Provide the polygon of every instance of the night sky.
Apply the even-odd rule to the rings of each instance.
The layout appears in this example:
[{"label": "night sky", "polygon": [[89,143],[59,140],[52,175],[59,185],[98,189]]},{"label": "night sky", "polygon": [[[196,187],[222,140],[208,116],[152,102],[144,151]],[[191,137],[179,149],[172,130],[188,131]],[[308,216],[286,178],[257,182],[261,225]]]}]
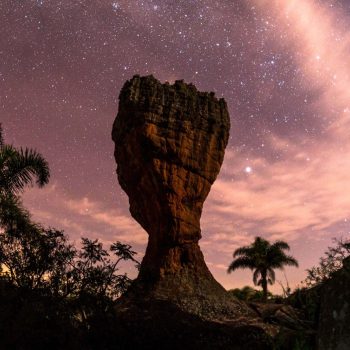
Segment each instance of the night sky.
[{"label": "night sky", "polygon": [[[290,243],[293,255],[300,261],[300,269],[288,268],[286,272],[291,285],[295,286],[306,276],[305,269],[315,264],[334,237],[349,237],[350,227],[350,1],[276,0],[176,0],[121,0],[117,1],[45,0],[0,0],[0,117],[7,143],[35,148],[42,153],[49,162],[52,172],[50,184],[44,189],[30,189],[25,193],[24,202],[37,221],[62,229],[77,243],[80,236],[102,239],[106,243],[118,240],[132,244],[142,257],[148,236],[129,215],[127,198],[118,185],[111,136],[112,125],[118,109],[118,94],[124,82],[135,74],[152,74],[162,82],[180,79],[194,83],[201,91],[213,91],[228,102],[232,125],[230,139],[221,173],[214,185],[205,204],[201,222],[203,237],[200,243],[207,263],[216,278],[228,289],[252,283],[250,271],[238,271],[230,275],[225,273],[234,249],[251,242],[257,234],[271,240],[282,239]],[[279,273],[276,278],[285,283],[283,275]]]}]

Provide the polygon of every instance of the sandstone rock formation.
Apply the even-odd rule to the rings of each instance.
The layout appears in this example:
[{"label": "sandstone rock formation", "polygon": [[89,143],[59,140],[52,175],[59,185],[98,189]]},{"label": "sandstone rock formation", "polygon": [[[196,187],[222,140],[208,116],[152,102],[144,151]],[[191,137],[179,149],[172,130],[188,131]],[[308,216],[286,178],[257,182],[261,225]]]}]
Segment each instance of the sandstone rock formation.
[{"label": "sandstone rock formation", "polygon": [[[173,84],[162,84],[152,76],[143,77],[136,76],[126,82],[120,94],[119,111],[113,126],[112,136],[115,143],[115,154],[119,183],[129,197],[131,215],[139,222],[149,235],[148,244],[138,277],[125,295],[117,301],[116,312],[119,321],[113,332],[121,349],[255,349],[272,349],[274,340],[280,335],[285,338],[285,329],[299,323],[291,318],[293,309],[275,308],[264,324],[260,307],[252,308],[238,300],[224,289],[213,277],[207,267],[198,244],[201,237],[200,220],[203,204],[220,170],[229,136],[230,121],[225,100],[215,98],[213,93],[199,92],[194,85],[178,81]],[[283,349],[290,349],[293,343],[290,339],[299,329],[291,333]],[[283,326],[276,325],[282,319]],[[125,345],[119,341],[125,339]]]},{"label": "sandstone rock formation", "polygon": [[174,85],[161,84],[151,76],[142,78],[136,76],[125,84],[120,95],[119,112],[113,128],[113,139],[116,145],[115,156],[118,166],[118,176],[120,184],[129,196],[131,214],[149,234],[149,242],[145,258],[142,265],[141,275],[158,278],[162,274],[178,271],[185,264],[201,264],[203,260],[198,248],[198,242],[201,237],[200,220],[203,204],[220,169],[228,139],[230,123],[225,101],[216,99],[213,94],[199,93],[193,85],[187,85],[178,80]]},{"label": "sandstone rock formation", "polygon": [[[227,107],[224,99],[217,99],[213,93],[199,92],[194,85],[178,81],[171,85],[167,83],[162,84],[152,76],[143,77],[134,76],[130,81],[126,82],[120,94],[119,109],[113,128],[112,136],[115,143],[115,155],[119,182],[129,197],[130,211],[132,215],[148,233],[149,239],[145,256],[142,262],[140,272],[133,290],[139,289],[143,294],[162,299],[171,299],[186,309],[190,308],[198,314],[204,310],[209,315],[209,305],[220,304],[217,308],[229,313],[234,309],[240,314],[248,309],[228,296],[222,286],[217,283],[206,266],[198,242],[201,237],[200,220],[203,204],[219,172],[228,140],[230,123]],[[235,305],[227,308],[227,303]]]}]

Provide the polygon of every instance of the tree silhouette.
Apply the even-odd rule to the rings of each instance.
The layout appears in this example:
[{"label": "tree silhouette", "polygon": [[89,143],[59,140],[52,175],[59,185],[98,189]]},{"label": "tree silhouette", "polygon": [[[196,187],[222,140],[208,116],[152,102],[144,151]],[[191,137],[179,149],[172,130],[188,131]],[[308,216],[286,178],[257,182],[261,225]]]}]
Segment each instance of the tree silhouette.
[{"label": "tree silhouette", "polygon": [[46,160],[37,151],[30,149],[17,149],[11,145],[5,144],[2,127],[0,123],[0,227],[6,230],[8,234],[19,234],[25,231],[37,230],[36,224],[32,223],[28,211],[24,209],[19,195],[27,185],[33,185],[35,182],[40,188],[49,182],[50,175],[49,167]]},{"label": "tree silhouette", "polygon": [[126,274],[120,272],[120,262],[129,261],[139,266],[130,245],[117,242],[113,243],[107,251],[100,241],[83,238],[80,249],[72,245],[63,231],[45,227],[32,221],[30,213],[24,208],[20,196],[26,186],[36,184],[40,187],[47,184],[50,176],[48,164],[40,154],[30,149],[16,149],[12,146],[5,144],[0,123],[0,311],[0,323],[2,330],[2,343],[5,348],[48,348],[52,349],[71,348],[90,348],[91,342],[101,345],[102,338],[107,344],[115,339],[105,339],[110,333],[106,330],[117,322],[114,310],[116,300],[128,287],[131,281]]},{"label": "tree silhouette", "polygon": [[131,250],[131,246],[117,242],[111,245],[110,249],[112,255],[104,249],[102,243],[97,240],[91,240],[87,238],[82,238],[82,248],[78,249],[71,245],[63,231],[52,229],[45,229],[38,225],[34,225],[30,231],[23,231],[19,234],[10,234],[6,231],[0,234],[0,263],[4,269],[0,275],[4,276],[15,286],[32,290],[37,290],[55,297],[75,299],[83,298],[88,295],[100,298],[108,298],[113,300],[125,291],[130,281],[126,274],[118,274],[119,265],[122,260],[138,263],[134,258],[135,252]]},{"label": "tree silhouette", "polygon": [[35,228],[36,225],[30,220],[30,215],[28,211],[24,208],[22,203],[20,197],[10,193],[11,194],[2,193],[0,190],[0,228],[4,229],[8,234],[17,235],[22,232],[29,231]]},{"label": "tree silhouette", "polygon": [[350,256],[350,238],[345,239],[341,238],[342,239],[333,239],[334,246],[329,247],[325,252],[325,256],[321,257],[318,265],[306,270],[307,271],[307,275],[306,279],[302,283],[308,288],[321,284],[331,278],[334,273],[343,267],[343,262],[346,258]]},{"label": "tree silhouette", "polygon": [[41,187],[48,183],[50,177],[50,173],[48,164],[41,154],[32,149],[24,148],[16,149],[14,146],[5,144],[2,129],[0,124],[0,192],[3,194],[16,194],[22,191],[28,185],[33,184],[35,179],[36,184]]},{"label": "tree silhouette", "polygon": [[[261,301],[263,297],[263,291],[259,290],[257,290],[249,286],[245,286],[241,288],[236,288],[228,291],[228,293],[234,296],[239,299],[247,302],[252,301]],[[269,297],[271,295],[272,297],[272,294],[268,292]]]},{"label": "tree silhouette", "polygon": [[263,291],[263,300],[266,301],[268,294],[268,283],[272,285],[275,281],[275,274],[274,269],[281,269],[286,265],[298,267],[298,263],[294,257],[285,254],[285,250],[290,250],[289,245],[283,241],[277,241],[272,244],[266,240],[260,237],[256,237],[254,242],[251,245],[242,247],[235,250],[233,254],[234,259],[228,268],[228,273],[240,268],[250,268],[253,272],[253,283],[262,287]]},{"label": "tree silhouette", "polygon": [[[107,330],[117,323],[114,309],[117,299],[128,287],[131,281],[126,274],[120,272],[120,262],[126,260],[138,264],[134,257],[135,253],[130,246],[119,242],[113,243],[107,251],[99,240],[82,239],[80,249],[70,244],[66,235],[61,231],[53,229],[45,229],[38,225],[34,229],[20,234],[9,234],[5,231],[0,233],[0,311],[0,323],[5,334],[2,340],[8,348],[29,349],[44,348],[57,349],[82,347],[82,345],[73,346],[77,339],[88,342],[82,348],[89,349],[89,339],[101,344],[101,337],[107,342],[113,342],[115,338],[107,339],[110,335]],[[32,346],[25,343],[29,336],[32,340]]]}]

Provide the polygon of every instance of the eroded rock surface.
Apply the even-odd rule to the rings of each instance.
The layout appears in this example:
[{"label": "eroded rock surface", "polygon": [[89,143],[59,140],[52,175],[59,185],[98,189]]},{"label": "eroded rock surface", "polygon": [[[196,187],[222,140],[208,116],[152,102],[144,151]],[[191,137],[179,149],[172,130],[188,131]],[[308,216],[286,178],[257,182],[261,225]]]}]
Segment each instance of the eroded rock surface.
[{"label": "eroded rock surface", "polygon": [[141,265],[140,273],[129,294],[138,292],[142,294],[143,299],[147,297],[173,301],[183,309],[208,318],[231,317],[250,313],[247,307],[226,293],[224,289],[212,276],[205,263],[198,242],[201,237],[200,220],[203,204],[220,170],[229,136],[230,121],[225,99],[217,99],[213,93],[199,92],[194,85],[178,81],[171,85],[167,83],[162,84],[152,76],[143,77],[135,76],[126,82],[120,94],[118,115],[113,126],[112,136],[115,143],[115,155],[119,182],[129,197],[130,211],[132,215],[148,233],[149,239],[146,253]]},{"label": "eroded rock surface", "polygon": [[[126,339],[127,343],[118,345],[123,349],[255,349],[272,349],[274,339],[281,334],[281,327],[273,322],[263,322],[263,318],[259,311],[238,300],[224,289],[213,277],[206,265],[198,243],[201,237],[200,219],[204,202],[220,170],[229,136],[230,121],[226,104],[223,99],[217,99],[213,93],[199,92],[194,85],[178,81],[173,84],[162,84],[152,76],[142,77],[136,76],[126,82],[120,94],[119,111],[113,126],[112,136],[115,143],[115,156],[119,181],[129,198],[131,214],[149,234],[148,244],[138,277],[125,295],[117,301],[116,311],[119,322],[114,332],[118,339]],[[289,326],[291,322],[289,314],[278,317]]]},{"label": "eroded rock surface", "polygon": [[162,84],[151,76],[143,77],[136,76],[125,84],[120,95],[119,111],[113,129],[113,139],[116,143],[115,152],[119,182],[129,197],[131,214],[149,234],[149,242],[141,273],[151,274],[157,277],[165,273],[179,271],[183,264],[198,263],[202,258],[197,243],[201,237],[200,220],[203,205],[212,184],[218,175],[224,156],[224,152],[228,139],[230,123],[226,104],[223,99],[218,100],[211,94],[198,92],[193,85],[189,85],[177,80],[174,85]]}]

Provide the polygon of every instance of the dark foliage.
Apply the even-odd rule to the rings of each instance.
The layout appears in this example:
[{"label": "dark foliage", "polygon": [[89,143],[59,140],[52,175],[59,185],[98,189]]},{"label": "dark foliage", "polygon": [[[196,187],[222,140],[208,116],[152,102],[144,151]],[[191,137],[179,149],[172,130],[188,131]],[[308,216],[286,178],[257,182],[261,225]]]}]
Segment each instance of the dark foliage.
[{"label": "dark foliage", "polygon": [[17,196],[6,196],[7,202],[2,202],[0,213],[0,322],[1,347],[8,349],[69,349],[74,348],[99,349],[103,342],[108,349],[108,342],[114,343],[113,337],[107,337],[106,330],[117,322],[114,310],[115,301],[129,286],[130,280],[126,275],[119,273],[119,266],[122,261],[131,261],[138,265],[134,257],[136,253],[128,245],[117,242],[111,245],[109,251],[104,248],[101,242],[83,237],[80,250],[70,244],[66,235],[61,231],[53,229],[46,229],[30,221],[30,214],[24,209]]},{"label": "dark foliage", "polygon": [[342,268],[344,259],[350,256],[350,239],[333,239],[334,246],[328,247],[327,251],[325,252],[325,256],[321,257],[318,265],[311,268],[307,270],[307,278],[303,282],[304,285],[309,288],[323,283],[333,276],[331,275]]},{"label": "dark foliage", "polygon": [[85,349],[116,348],[116,340],[105,332],[117,323],[114,310],[115,300],[128,288],[130,281],[126,274],[119,273],[119,266],[121,261],[130,261],[139,266],[134,257],[136,253],[128,245],[117,242],[111,245],[109,250],[105,250],[101,242],[83,237],[80,250],[70,244],[63,231],[50,228],[46,229],[31,220],[30,214],[23,206],[20,195],[27,185],[36,184],[40,187],[48,183],[50,175],[48,163],[37,151],[29,149],[17,149],[10,145],[5,144],[0,123],[0,327],[0,349]]},{"label": "dark foliage", "polygon": [[286,266],[298,266],[298,263],[295,258],[285,253],[285,251],[290,249],[289,245],[285,242],[281,241],[277,241],[272,244],[266,240],[260,237],[256,237],[254,242],[251,245],[242,247],[235,250],[233,254],[234,259],[229,266],[228,273],[232,272],[239,268],[250,268],[253,272],[253,281],[255,285],[261,285],[263,292],[263,299],[267,301],[268,293],[268,284],[273,284],[275,281],[275,276],[274,269],[280,269]]},{"label": "dark foliage", "polygon": [[34,150],[26,148],[16,149],[14,146],[5,144],[3,137],[3,132],[0,124],[0,193],[13,194],[17,194],[23,191],[26,186],[34,184],[34,182],[40,187],[41,187],[48,183],[50,176],[49,166],[47,162],[40,153]]},{"label": "dark foliage", "polygon": [[130,280],[126,275],[118,273],[119,263],[123,260],[130,260],[138,264],[134,257],[135,253],[130,246],[116,242],[110,247],[110,251],[105,250],[99,240],[82,239],[82,246],[80,250],[70,244],[63,232],[52,229],[45,230],[37,225],[34,230],[17,235],[6,232],[0,233],[0,261],[2,268],[0,280],[0,335],[2,335],[2,344],[7,344],[5,348],[20,349],[48,348],[53,349],[68,349],[72,348],[99,349],[102,342],[113,342],[111,335],[107,337],[106,330],[117,322],[114,310],[115,301],[128,287]]},{"label": "dark foliage", "polygon": [[307,320],[313,323],[315,328],[318,321],[320,309],[320,302],[322,290],[322,286],[315,286],[311,288],[301,288],[297,289],[290,295],[286,301],[288,304],[303,311]]},{"label": "dark foliage", "polygon": [[[263,291],[259,290],[257,290],[249,286],[246,286],[242,288],[236,288],[228,291],[228,293],[232,294],[232,295],[241,300],[246,302],[253,301],[263,301],[264,299]],[[268,297],[271,298],[273,297],[272,293],[268,292]]]}]

